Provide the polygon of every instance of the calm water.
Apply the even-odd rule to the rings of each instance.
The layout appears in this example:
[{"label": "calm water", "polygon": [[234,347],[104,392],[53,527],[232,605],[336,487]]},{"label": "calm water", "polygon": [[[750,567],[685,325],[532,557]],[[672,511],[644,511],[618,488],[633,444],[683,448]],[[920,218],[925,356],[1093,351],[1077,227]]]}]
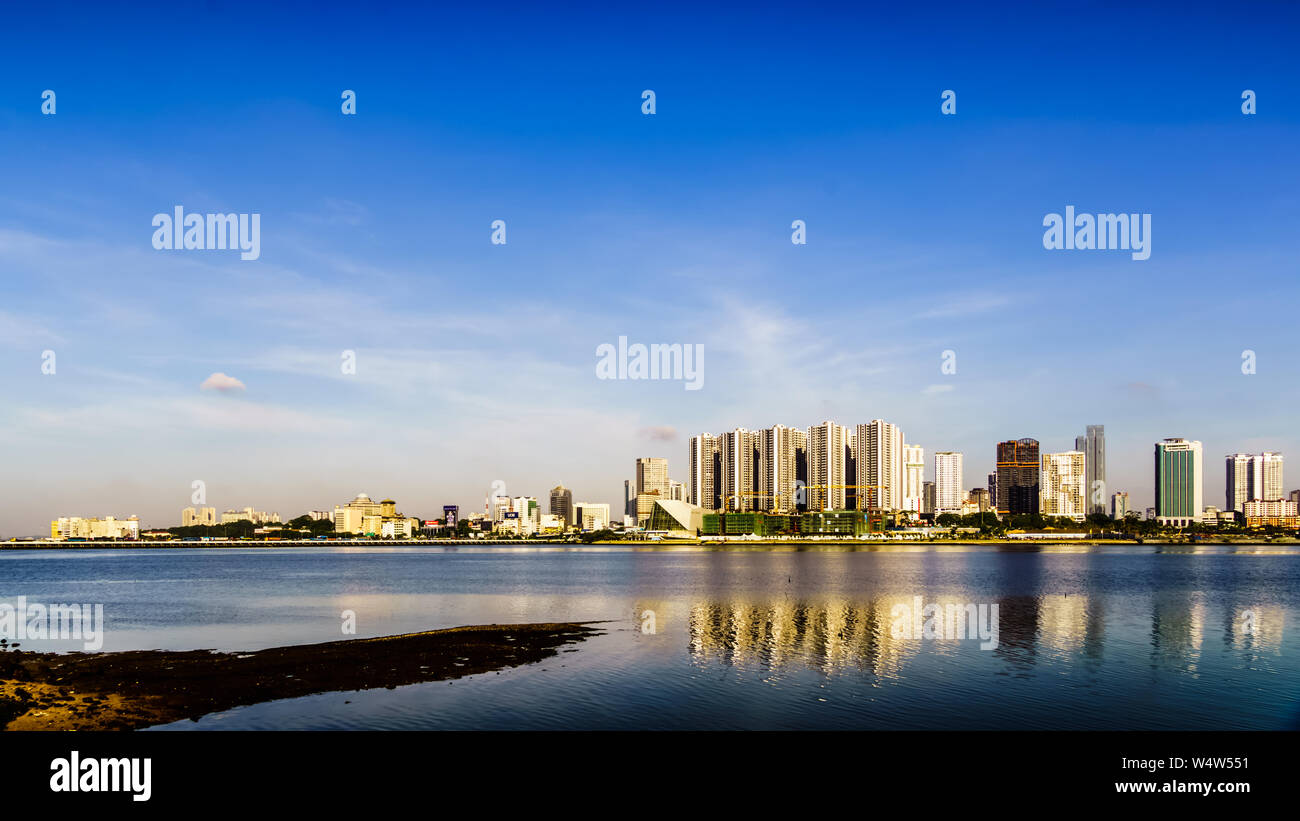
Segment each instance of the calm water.
[{"label": "calm water", "polygon": [[[241,650],[342,639],[340,613],[355,610],[358,637],[491,622],[609,620],[604,634],[540,664],[458,680],[383,690],[327,694],[244,707],[164,729],[778,728],[1300,729],[1300,556],[1295,548],[1213,546],[1193,548],[1046,547],[1017,549],[901,547],[788,551],[437,549],[108,550],[0,552],[0,600],[104,603],[108,650],[156,648]],[[894,638],[893,605],[913,603],[916,595],[926,603],[998,604],[999,647],[983,651],[978,640]],[[75,649],[72,643],[26,642],[26,649]],[[653,611],[655,633],[642,632],[644,611]]]}]

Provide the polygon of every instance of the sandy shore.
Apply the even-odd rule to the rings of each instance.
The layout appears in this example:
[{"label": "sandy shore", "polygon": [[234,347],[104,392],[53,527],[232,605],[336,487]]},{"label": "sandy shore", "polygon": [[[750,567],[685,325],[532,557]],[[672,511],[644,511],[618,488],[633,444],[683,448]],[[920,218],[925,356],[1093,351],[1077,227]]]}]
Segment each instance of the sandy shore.
[{"label": "sandy shore", "polygon": [[0,652],[0,725],[9,730],[105,730],[132,729],[206,715],[238,706],[332,691],[360,690],[450,679],[532,663],[556,655],[560,648],[601,633],[589,623],[545,623],[535,624],[471,626],[385,637],[273,648],[245,653],[219,653],[207,650],[61,654],[20,651]]}]

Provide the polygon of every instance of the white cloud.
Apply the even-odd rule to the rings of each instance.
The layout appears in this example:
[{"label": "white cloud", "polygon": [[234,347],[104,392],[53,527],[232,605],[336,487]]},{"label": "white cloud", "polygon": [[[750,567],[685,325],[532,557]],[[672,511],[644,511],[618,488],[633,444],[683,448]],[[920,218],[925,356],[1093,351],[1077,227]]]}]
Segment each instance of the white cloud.
[{"label": "white cloud", "polygon": [[212,390],[224,393],[237,392],[243,392],[247,387],[238,379],[219,372],[215,372],[205,379],[200,386],[201,390],[207,391]]}]

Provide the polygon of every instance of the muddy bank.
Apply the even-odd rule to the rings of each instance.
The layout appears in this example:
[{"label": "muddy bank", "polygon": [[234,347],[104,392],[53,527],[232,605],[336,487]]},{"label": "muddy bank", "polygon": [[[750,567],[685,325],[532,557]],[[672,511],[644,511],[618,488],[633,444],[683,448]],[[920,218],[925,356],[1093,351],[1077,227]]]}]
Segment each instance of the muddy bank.
[{"label": "muddy bank", "polygon": [[9,730],[132,729],[205,715],[243,705],[332,691],[361,690],[457,678],[536,662],[556,655],[560,648],[601,633],[589,623],[544,623],[536,624],[471,626],[385,637],[273,648],[245,653],[219,653],[207,650],[61,654],[20,651],[0,652],[0,725]]}]

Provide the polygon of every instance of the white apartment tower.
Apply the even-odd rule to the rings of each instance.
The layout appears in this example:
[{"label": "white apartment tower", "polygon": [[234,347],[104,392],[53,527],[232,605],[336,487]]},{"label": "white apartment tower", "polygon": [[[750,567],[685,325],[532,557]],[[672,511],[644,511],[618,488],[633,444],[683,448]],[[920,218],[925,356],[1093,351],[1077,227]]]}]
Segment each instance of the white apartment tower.
[{"label": "white apartment tower", "polygon": [[924,492],[924,448],[918,445],[904,445],[904,484],[902,509],[914,514],[919,514],[922,509],[922,500]]},{"label": "white apartment tower", "polygon": [[846,452],[849,446],[850,435],[848,428],[831,421],[826,421],[809,429],[807,435],[808,471],[808,511],[841,510],[846,508]]},{"label": "white apartment tower", "polygon": [[857,496],[859,509],[878,509],[890,511],[904,509],[904,447],[903,432],[895,425],[878,419],[856,427],[857,479]]},{"label": "white apartment tower", "polygon": [[936,452],[935,457],[935,513],[961,513],[965,494],[963,490],[963,455],[959,452]]}]

